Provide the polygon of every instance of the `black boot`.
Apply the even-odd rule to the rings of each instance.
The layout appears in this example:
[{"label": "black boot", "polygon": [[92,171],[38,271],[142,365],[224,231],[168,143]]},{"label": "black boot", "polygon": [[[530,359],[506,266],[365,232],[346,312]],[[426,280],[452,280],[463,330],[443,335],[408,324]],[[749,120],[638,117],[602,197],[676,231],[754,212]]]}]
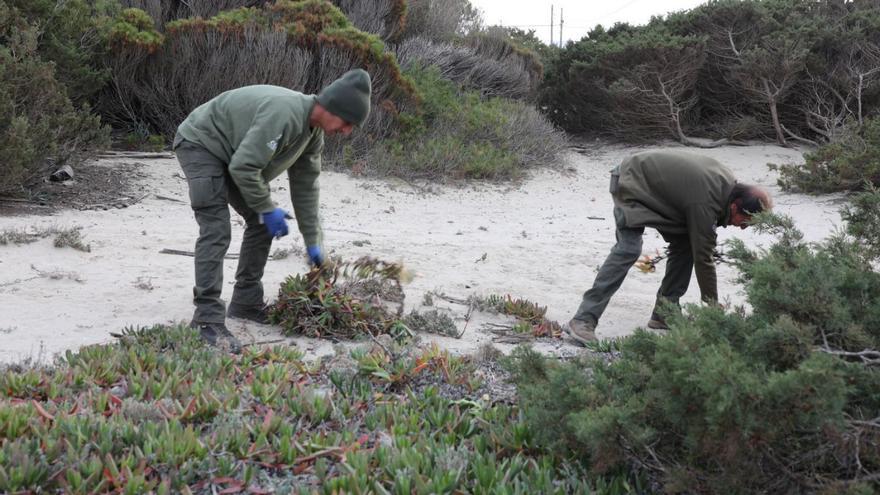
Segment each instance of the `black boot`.
[{"label": "black boot", "polygon": [[653,312],[650,319],[647,324],[647,327],[651,329],[664,330],[670,330],[664,318],[655,312]]},{"label": "black boot", "polygon": [[269,306],[264,304],[252,305],[246,305],[234,303],[230,303],[227,312],[227,316],[233,318],[243,319],[262,324],[269,324]]},{"label": "black boot", "polygon": [[239,354],[242,348],[241,344],[238,340],[227,328],[224,323],[210,322],[200,322],[192,321],[190,324],[191,327],[198,330],[202,339],[206,341],[209,345],[225,349],[234,354]]}]

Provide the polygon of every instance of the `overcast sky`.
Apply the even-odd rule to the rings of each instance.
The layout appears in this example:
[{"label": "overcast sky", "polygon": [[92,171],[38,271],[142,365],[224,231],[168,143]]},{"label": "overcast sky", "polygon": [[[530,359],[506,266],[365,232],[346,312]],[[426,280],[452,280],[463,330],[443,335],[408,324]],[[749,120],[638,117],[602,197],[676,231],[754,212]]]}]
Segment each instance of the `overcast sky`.
[{"label": "overcast sky", "polygon": [[496,25],[515,26],[525,30],[533,29],[544,42],[550,42],[550,26],[551,4],[554,8],[554,42],[558,45],[560,12],[562,10],[564,20],[563,31],[563,41],[578,40],[598,24],[608,27],[619,21],[634,24],[643,24],[648,22],[652,16],[693,8],[705,2],[705,0],[470,0],[472,5],[481,10],[486,25]]}]

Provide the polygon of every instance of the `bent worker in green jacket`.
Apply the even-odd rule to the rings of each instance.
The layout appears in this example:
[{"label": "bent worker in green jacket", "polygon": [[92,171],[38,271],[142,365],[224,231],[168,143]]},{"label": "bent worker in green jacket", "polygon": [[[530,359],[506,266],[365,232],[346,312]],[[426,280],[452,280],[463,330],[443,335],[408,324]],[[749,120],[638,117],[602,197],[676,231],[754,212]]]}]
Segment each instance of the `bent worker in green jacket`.
[{"label": "bent worker in green jacket", "polygon": [[656,298],[655,307],[647,326],[656,329],[667,329],[664,318],[657,310],[665,303],[676,305],[687,290],[694,268],[703,302],[716,302],[718,298],[717,281],[713,256],[716,245],[716,227],[736,226],[743,229],[748,226],[752,215],[772,208],[772,202],[767,192],[758,187],[738,183],[731,172],[719,162],[709,157],[676,150],[640,152],[628,158],[611,172],[610,190],[613,200],[617,242],[597,274],[592,287],[584,295],[578,310],[569,324],[568,334],[581,345],[596,340],[595,329],[608,303],[623,281],[628,271],[641,255],[642,237],[645,227],[657,229],[669,244],[666,271]]},{"label": "bent worker in green jacket", "polygon": [[[173,146],[188,182],[191,205],[200,230],[195,249],[194,315],[191,323],[210,344],[224,344],[236,352],[241,346],[224,324],[227,316],[267,323],[268,318],[261,281],[273,239],[287,235],[289,214],[272,201],[269,182],[287,170],[294,214],[312,264],[321,265],[324,260],[319,212],[319,176],[325,135],[348,135],[354,126],[362,126],[370,111],[371,79],[367,72],[355,68],[315,95],[304,94],[281,87],[262,85],[249,86],[227,91],[196,108],[179,126]],[[231,242],[230,205],[246,222],[228,313],[221,298],[224,257]]]}]

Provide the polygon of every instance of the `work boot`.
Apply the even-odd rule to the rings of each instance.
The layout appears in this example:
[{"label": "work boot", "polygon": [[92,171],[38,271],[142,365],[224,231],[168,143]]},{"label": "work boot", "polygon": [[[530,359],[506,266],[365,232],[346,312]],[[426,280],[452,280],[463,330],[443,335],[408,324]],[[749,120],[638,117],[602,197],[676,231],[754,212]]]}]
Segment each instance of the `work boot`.
[{"label": "work boot", "polygon": [[262,324],[269,324],[269,306],[264,304],[252,305],[246,305],[234,303],[230,303],[227,312],[227,316],[233,318],[243,319]]},{"label": "work boot", "polygon": [[577,319],[572,319],[569,323],[566,331],[571,338],[581,345],[585,345],[590,342],[599,341],[595,334],[596,323]]},{"label": "work boot", "polygon": [[652,312],[651,318],[648,320],[647,327],[651,329],[662,330],[669,330],[669,328],[665,321],[666,320],[655,312]]},{"label": "work boot", "polygon": [[238,340],[227,328],[224,323],[210,322],[200,322],[192,321],[190,324],[191,327],[198,330],[202,339],[206,341],[209,345],[223,349],[235,354],[240,354],[242,345]]}]

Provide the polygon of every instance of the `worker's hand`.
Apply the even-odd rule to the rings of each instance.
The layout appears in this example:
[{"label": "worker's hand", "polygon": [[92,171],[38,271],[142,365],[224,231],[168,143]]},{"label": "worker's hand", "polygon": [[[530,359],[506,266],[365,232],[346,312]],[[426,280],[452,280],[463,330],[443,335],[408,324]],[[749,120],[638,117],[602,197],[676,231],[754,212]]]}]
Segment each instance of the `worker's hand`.
[{"label": "worker's hand", "polygon": [[276,207],[274,210],[261,214],[262,221],[266,226],[268,231],[273,237],[278,238],[282,237],[288,234],[289,232],[287,223],[285,219],[288,215],[285,210]]},{"label": "worker's hand", "polygon": [[324,255],[322,250],[319,245],[313,245],[307,247],[307,251],[310,262],[316,267],[321,267],[324,262]]}]

